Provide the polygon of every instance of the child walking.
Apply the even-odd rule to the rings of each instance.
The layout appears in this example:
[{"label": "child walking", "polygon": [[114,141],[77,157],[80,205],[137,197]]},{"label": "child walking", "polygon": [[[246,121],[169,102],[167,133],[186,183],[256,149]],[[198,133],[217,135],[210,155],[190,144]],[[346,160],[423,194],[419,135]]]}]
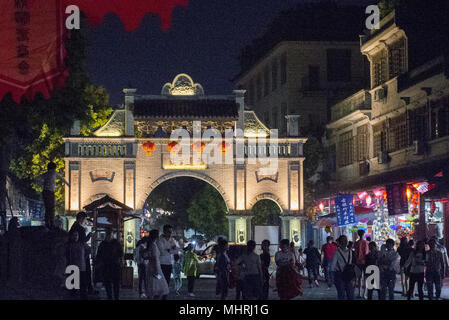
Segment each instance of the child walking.
[{"label": "child walking", "polygon": [[174,257],[173,273],[174,285],[176,295],[180,295],[179,289],[180,290],[182,286],[182,279],[181,274],[183,266],[182,265],[179,254],[175,254]]}]

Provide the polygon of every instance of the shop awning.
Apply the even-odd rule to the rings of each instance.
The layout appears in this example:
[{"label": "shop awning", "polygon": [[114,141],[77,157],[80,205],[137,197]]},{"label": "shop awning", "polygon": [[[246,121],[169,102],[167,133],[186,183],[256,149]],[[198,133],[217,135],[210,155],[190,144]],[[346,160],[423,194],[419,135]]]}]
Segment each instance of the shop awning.
[{"label": "shop awning", "polygon": [[405,167],[394,170],[384,172],[380,174],[372,175],[358,179],[358,180],[331,184],[326,193],[319,196],[319,198],[326,198],[338,195],[340,193],[352,193],[386,186],[386,185],[398,183],[405,183],[427,181],[430,183],[434,183],[440,179],[434,177],[435,175],[444,169],[447,169],[449,162],[449,158],[445,158],[417,165]]},{"label": "shop awning", "polygon": [[444,181],[446,182],[439,183],[431,190],[423,194],[423,197],[427,200],[432,200],[436,201],[441,200],[449,200],[449,181]]}]

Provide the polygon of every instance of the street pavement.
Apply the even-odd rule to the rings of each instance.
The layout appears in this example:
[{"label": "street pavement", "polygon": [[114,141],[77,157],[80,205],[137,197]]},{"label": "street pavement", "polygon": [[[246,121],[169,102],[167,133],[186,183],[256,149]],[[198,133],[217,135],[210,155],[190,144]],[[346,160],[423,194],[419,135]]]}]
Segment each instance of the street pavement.
[{"label": "street pavement", "polygon": [[[186,279],[183,280],[183,284],[180,295],[176,295],[173,291],[173,283],[170,284],[170,294],[168,298],[170,300],[219,300],[219,297],[215,295],[215,288],[216,280],[213,278],[201,278],[196,281],[195,288],[195,297],[189,297],[187,294],[187,284]],[[327,285],[324,281],[320,281],[320,286],[316,287],[310,288],[307,279],[303,279],[303,295],[292,300],[337,300],[337,295],[335,286],[329,289]],[[140,299],[137,290],[137,280],[134,289],[122,289],[121,294],[121,299],[130,300]],[[395,300],[406,300],[406,298],[401,295],[401,285],[398,277],[395,289]],[[446,278],[445,280],[441,299],[449,299],[449,278]],[[277,293],[273,288],[270,288],[269,300],[279,300]],[[235,289],[229,289],[228,300],[235,300]],[[103,299],[107,296],[104,289],[99,289],[101,290],[98,298]],[[377,301],[377,293],[373,293],[373,299]],[[355,294],[357,300],[365,300],[363,299],[357,298],[358,292],[356,289]],[[427,299],[427,292],[424,290],[425,299]],[[417,296],[414,300],[418,300]]]},{"label": "street pavement", "polygon": [[[61,288],[56,288],[52,290],[40,288],[29,288],[13,289],[2,287],[0,290],[0,300],[76,300],[77,296],[72,296],[65,290]],[[195,289],[195,297],[189,297],[187,294],[187,282],[184,278],[180,296],[175,294],[173,288],[173,280],[170,285],[170,289],[169,300],[219,300],[219,297],[215,295],[215,288],[216,280],[212,277],[203,278],[196,280]],[[335,287],[328,289],[327,284],[320,280],[320,287],[309,288],[308,280],[303,278],[303,295],[292,300],[337,300],[337,296]],[[121,288],[120,295],[120,300],[139,300],[137,280],[135,277],[133,288]],[[106,299],[106,293],[102,285],[98,284],[97,288],[98,294],[88,296],[90,300],[102,300]],[[449,301],[449,278],[446,278],[444,284],[441,298]],[[401,285],[398,277],[395,290],[395,300],[407,300],[401,294]],[[269,300],[279,300],[277,292],[271,287]],[[235,300],[235,289],[229,289],[228,300]],[[377,293],[373,293],[373,299],[377,301]],[[357,290],[355,291],[356,300],[364,300],[357,297]],[[426,301],[428,292],[424,291]],[[417,300],[416,296],[413,300]]]}]

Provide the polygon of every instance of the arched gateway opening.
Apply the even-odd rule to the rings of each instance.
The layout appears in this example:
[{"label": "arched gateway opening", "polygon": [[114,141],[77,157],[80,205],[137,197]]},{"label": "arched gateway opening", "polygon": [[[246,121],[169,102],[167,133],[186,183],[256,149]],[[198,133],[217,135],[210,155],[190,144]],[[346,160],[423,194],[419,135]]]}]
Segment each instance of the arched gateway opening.
[{"label": "arched gateway opening", "polygon": [[196,177],[184,176],[177,176],[164,181],[155,187],[150,193],[144,204],[141,223],[141,233],[145,233],[154,228],[159,229],[166,224],[171,224],[174,228],[176,237],[187,239],[194,237],[202,238],[206,241],[214,240],[219,235],[228,235],[228,223],[226,216],[228,209],[225,201],[218,189],[211,184],[203,180]]}]

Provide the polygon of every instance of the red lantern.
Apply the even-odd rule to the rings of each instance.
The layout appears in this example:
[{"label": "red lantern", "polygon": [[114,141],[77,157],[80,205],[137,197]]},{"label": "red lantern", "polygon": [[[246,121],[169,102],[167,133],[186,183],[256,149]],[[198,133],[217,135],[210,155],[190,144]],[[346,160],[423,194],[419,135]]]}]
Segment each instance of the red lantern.
[{"label": "red lantern", "polygon": [[434,213],[436,209],[436,205],[434,201],[433,200],[430,204],[430,213],[432,214]]},{"label": "red lantern", "polygon": [[180,150],[180,146],[178,142],[174,141],[170,142],[167,146],[168,151],[169,151],[173,154]]},{"label": "red lantern", "polygon": [[145,143],[144,143],[142,147],[142,149],[146,152],[147,156],[151,156],[151,154],[156,148],[155,144],[153,142],[149,141]]},{"label": "red lantern", "polygon": [[198,155],[202,153],[201,152],[205,149],[205,143],[203,142],[198,141],[193,144],[193,149]]},{"label": "red lantern", "polygon": [[218,145],[219,150],[221,150],[224,155],[229,149],[230,149],[231,145],[225,141],[224,141]]}]

